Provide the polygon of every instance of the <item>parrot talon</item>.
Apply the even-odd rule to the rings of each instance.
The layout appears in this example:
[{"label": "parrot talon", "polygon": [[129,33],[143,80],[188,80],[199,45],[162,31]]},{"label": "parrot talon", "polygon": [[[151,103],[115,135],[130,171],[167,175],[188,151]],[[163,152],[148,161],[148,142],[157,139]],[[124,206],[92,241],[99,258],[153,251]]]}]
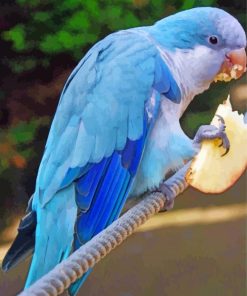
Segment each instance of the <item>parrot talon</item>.
[{"label": "parrot talon", "polygon": [[184,191],[187,187],[187,185],[186,176],[191,164],[191,161],[188,161],[184,166],[177,171],[171,176],[169,178],[162,181],[159,186],[156,187],[156,191],[162,193],[165,197],[166,199],[164,207],[160,210],[162,212],[170,210],[174,207],[175,198]]},{"label": "parrot talon", "polygon": [[220,156],[223,157],[224,156],[229,152],[230,148],[226,148],[226,151]]},{"label": "parrot talon", "polygon": [[195,136],[194,140],[194,144],[199,145],[197,144],[201,144],[202,141],[206,139],[216,139],[218,138],[222,140],[222,142],[217,146],[219,147],[223,147],[225,150],[224,154],[220,155],[223,156],[224,156],[229,152],[230,148],[230,143],[228,138],[225,132],[225,128],[226,128],[224,119],[219,115],[216,116],[219,117],[220,124],[219,128],[213,125],[204,125],[199,128]]},{"label": "parrot talon", "polygon": [[223,125],[225,126],[225,122],[224,118],[220,115],[216,114],[215,117],[216,115],[219,119],[219,122]]},{"label": "parrot talon", "polygon": [[162,183],[157,189],[157,191],[162,193],[166,198],[166,202],[164,208],[160,211],[162,212],[167,211],[173,209],[174,205],[175,197],[176,197],[171,189],[164,183]]},{"label": "parrot talon", "polygon": [[223,145],[223,140],[219,146],[218,144],[218,147],[222,147]]}]

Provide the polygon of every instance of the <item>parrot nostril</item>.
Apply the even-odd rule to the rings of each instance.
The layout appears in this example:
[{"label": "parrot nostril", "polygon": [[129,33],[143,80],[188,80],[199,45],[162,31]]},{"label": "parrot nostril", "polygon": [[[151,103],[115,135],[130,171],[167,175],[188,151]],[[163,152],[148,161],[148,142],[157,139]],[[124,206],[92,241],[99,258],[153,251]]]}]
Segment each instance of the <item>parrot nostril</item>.
[{"label": "parrot nostril", "polygon": [[231,58],[227,53],[225,56],[225,60],[224,65],[229,67],[232,66],[232,62]]},{"label": "parrot nostril", "polygon": [[229,63],[231,60],[229,55],[227,53],[225,56],[227,61],[228,59]]}]

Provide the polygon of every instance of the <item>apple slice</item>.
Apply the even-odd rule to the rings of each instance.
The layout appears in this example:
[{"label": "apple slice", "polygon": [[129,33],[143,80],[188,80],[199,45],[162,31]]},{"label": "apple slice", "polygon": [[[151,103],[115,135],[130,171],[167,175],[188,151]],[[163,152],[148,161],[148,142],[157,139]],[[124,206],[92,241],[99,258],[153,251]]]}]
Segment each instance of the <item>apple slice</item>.
[{"label": "apple slice", "polygon": [[[224,103],[219,105],[216,114],[221,116],[224,118],[226,126],[226,133],[230,142],[230,150],[226,155],[222,156],[225,152],[224,148],[220,147],[221,141],[220,139],[210,140],[203,140],[200,151],[193,160],[189,170],[188,171],[186,177],[187,182],[193,187],[205,193],[222,193],[234,184],[246,169],[247,165],[247,124],[244,123],[244,116],[236,111],[232,111],[232,108],[229,97]],[[217,127],[219,124],[219,119],[215,115],[211,123]]]}]

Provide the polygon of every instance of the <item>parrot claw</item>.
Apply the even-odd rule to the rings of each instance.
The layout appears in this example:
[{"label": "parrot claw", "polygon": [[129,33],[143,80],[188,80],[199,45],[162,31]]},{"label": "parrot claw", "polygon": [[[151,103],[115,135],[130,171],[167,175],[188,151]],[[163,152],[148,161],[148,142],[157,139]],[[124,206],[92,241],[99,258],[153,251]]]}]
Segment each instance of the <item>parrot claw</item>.
[{"label": "parrot claw", "polygon": [[223,154],[220,156],[223,157],[224,156],[229,152],[230,148],[227,148]]},{"label": "parrot claw", "polygon": [[219,119],[220,123],[224,125],[225,127],[225,122],[224,118],[220,115],[216,114],[215,117],[216,115]]},{"label": "parrot claw", "polygon": [[162,212],[167,211],[173,209],[174,205],[174,203],[176,195],[174,195],[173,191],[164,183],[162,183],[157,190],[158,191],[162,193],[166,198],[166,202],[164,208],[160,211]]},{"label": "parrot claw", "polygon": [[199,144],[203,141],[201,140],[209,139],[213,139],[220,138],[222,141],[219,147],[223,147],[225,150],[225,152],[221,155],[222,157],[228,153],[230,149],[230,143],[228,138],[225,132],[225,122],[223,118],[219,115],[215,115],[219,118],[220,125],[218,129],[215,125],[204,125],[199,128],[194,139],[194,144]]},{"label": "parrot claw", "polygon": [[189,161],[171,176],[167,179],[164,179],[162,183],[160,183],[160,185],[156,187],[156,191],[161,193],[165,196],[166,200],[165,204],[162,210],[160,211],[162,212],[170,210],[174,207],[175,198],[180,194],[187,188],[188,184],[186,180],[186,176],[189,169],[191,165],[191,161]]}]

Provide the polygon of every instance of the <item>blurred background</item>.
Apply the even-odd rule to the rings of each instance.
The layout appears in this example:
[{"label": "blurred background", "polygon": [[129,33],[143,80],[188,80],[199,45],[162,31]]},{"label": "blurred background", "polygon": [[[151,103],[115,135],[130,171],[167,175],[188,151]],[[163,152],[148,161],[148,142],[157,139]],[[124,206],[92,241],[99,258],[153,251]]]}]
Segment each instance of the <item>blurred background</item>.
[{"label": "blurred background", "polygon": [[[24,212],[28,200],[34,189],[36,175],[53,115],[56,108],[61,90],[68,76],[80,59],[93,44],[111,32],[126,28],[151,24],[159,19],[179,11],[197,6],[216,6],[224,9],[236,17],[246,30],[246,0],[225,1],[205,0],[116,0],[112,1],[84,0],[0,0],[0,48],[1,52],[0,69],[0,206],[0,261],[2,258],[15,234],[19,218]],[[246,200],[246,174],[233,188],[221,196],[207,196],[190,189],[178,199],[174,210],[170,213],[160,214],[111,255],[96,267],[94,273],[90,276],[83,289],[88,296],[99,295],[119,295],[123,296],[164,295],[246,295],[246,219],[247,215]],[[231,93],[235,110],[246,111],[247,86],[246,74],[240,81],[213,84],[210,90],[196,98],[182,118],[182,125],[188,135],[193,136],[199,125],[209,123],[218,105]],[[0,274],[0,295],[14,295],[21,289],[27,270],[28,259],[15,270],[7,274]]]}]

